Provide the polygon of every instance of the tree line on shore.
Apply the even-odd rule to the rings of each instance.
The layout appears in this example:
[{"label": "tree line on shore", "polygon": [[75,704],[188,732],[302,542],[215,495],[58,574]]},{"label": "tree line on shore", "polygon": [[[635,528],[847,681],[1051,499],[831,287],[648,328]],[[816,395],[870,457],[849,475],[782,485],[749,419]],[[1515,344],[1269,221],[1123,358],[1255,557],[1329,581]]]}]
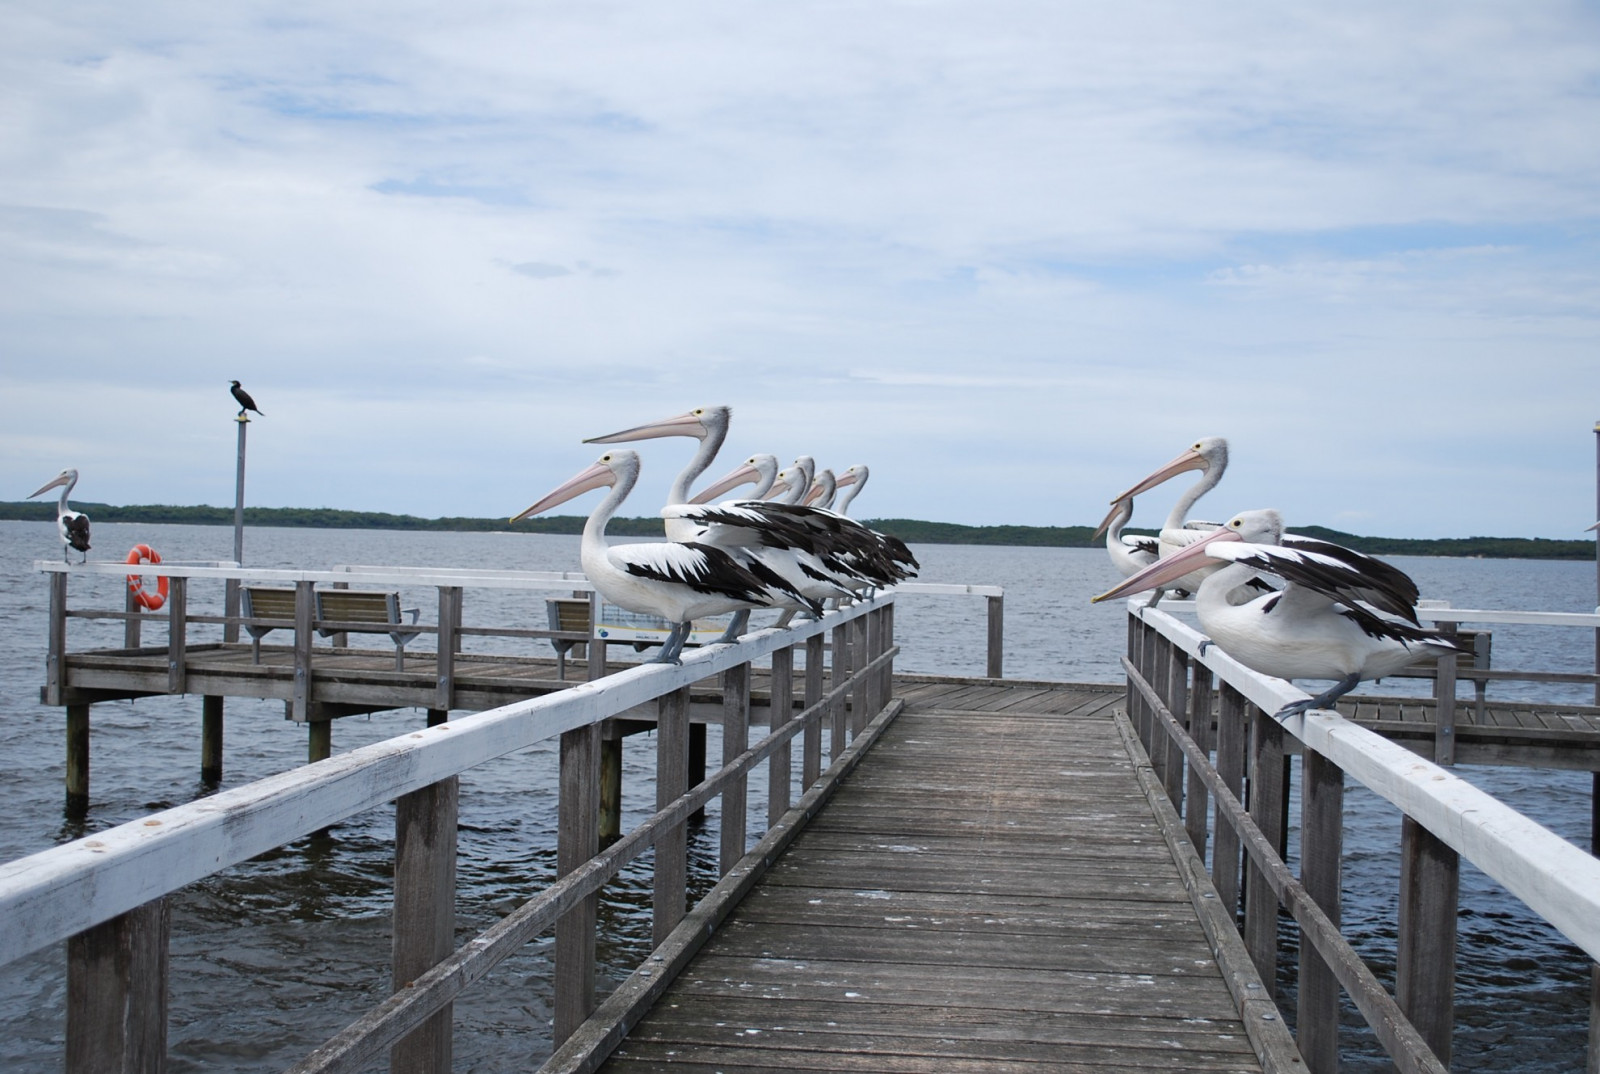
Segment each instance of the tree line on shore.
[{"label": "tree line on shore", "polygon": [[[504,518],[429,517],[327,508],[245,508],[244,519],[247,526],[477,532],[508,531],[555,534],[580,534],[585,520],[582,516],[537,517],[511,526]],[[1371,554],[1550,559],[1586,559],[1596,556],[1594,540],[1570,539],[1472,537],[1439,539],[1414,539],[1359,536],[1318,526],[1294,527],[1296,533],[1327,540]],[[909,543],[1071,547],[1090,546],[1091,526],[976,526],[908,519],[866,519],[866,524]],[[97,522],[206,525],[233,525],[234,509],[208,506],[140,505],[119,506],[91,503],[75,504]],[[0,502],[0,520],[54,521],[55,505],[48,502]],[[613,518],[607,532],[617,536],[660,536],[660,518]],[[1129,529],[1128,533],[1154,533],[1150,530]]]}]

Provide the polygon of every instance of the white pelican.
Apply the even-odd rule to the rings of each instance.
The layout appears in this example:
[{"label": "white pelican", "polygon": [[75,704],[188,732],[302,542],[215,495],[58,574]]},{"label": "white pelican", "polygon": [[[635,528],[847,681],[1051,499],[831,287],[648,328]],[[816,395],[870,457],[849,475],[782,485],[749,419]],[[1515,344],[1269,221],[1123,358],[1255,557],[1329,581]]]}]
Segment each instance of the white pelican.
[{"label": "white pelican", "polygon": [[812,483],[802,500],[805,505],[832,511],[837,490],[837,481],[832,469],[822,468],[815,472]]},{"label": "white pelican", "polygon": [[836,477],[836,492],[843,489],[833,509],[841,515],[847,515],[849,507],[853,500],[863,489],[870,475],[868,467],[864,464],[854,464]]},{"label": "white pelican", "polygon": [[[1202,437],[1176,457],[1110,501],[1114,505],[1120,500],[1133,497],[1187,471],[1200,470],[1203,474],[1175,503],[1159,533],[1159,556],[1164,558],[1175,553],[1217,527],[1219,523],[1188,520],[1188,513],[1199,499],[1218,484],[1224,474],[1228,460],[1228,443],[1224,437]],[[1205,576],[1216,569],[1215,564],[1206,564],[1176,582],[1175,587],[1192,593],[1196,591]],[[1159,601],[1162,591],[1158,591],[1152,601]]]},{"label": "white pelican", "polygon": [[765,496],[776,480],[778,469],[776,457],[770,454],[758,453],[748,458],[744,463],[693,496],[688,502],[695,504],[711,503],[716,497],[744,484],[756,485],[747,498],[758,500]]},{"label": "white pelican", "polygon": [[1112,509],[1091,537],[1091,542],[1104,533],[1107,552],[1116,569],[1125,577],[1133,575],[1159,558],[1159,541],[1156,537],[1137,535],[1123,535],[1123,528],[1133,515],[1133,501],[1131,497],[1124,497],[1116,501]]},{"label": "white pelican", "polygon": [[[722,446],[727,434],[732,410],[726,406],[699,407],[683,414],[601,436],[586,439],[584,443],[621,443],[668,436],[691,436],[701,441],[699,447],[690,461],[676,477],[668,492],[667,507],[690,502],[690,486],[709,466]],[[668,518],[665,523],[666,536],[672,541],[693,541],[699,536],[690,523]]]},{"label": "white pelican", "polygon": [[769,583],[720,548],[693,542],[646,543],[608,546],[604,534],[606,525],[637,482],[640,469],[639,455],[632,450],[620,449],[603,454],[598,461],[513,518],[512,522],[537,514],[591,490],[610,485],[611,491],[594,509],[584,527],[579,554],[584,571],[597,590],[611,603],[629,610],[659,616],[676,624],[654,662],[680,663],[683,645],[695,618],[772,605]]},{"label": "white pelican", "polygon": [[815,467],[814,457],[807,455],[802,455],[797,457],[793,464],[779,472],[775,482],[769,490],[765,498],[772,502],[799,504],[808,492],[814,479]]},{"label": "white pelican", "polygon": [[[1314,708],[1327,708],[1363,680],[1383,678],[1414,662],[1459,649],[1440,635],[1415,625],[1416,586],[1407,575],[1390,565],[1341,546],[1299,537],[1293,546],[1282,546],[1283,520],[1276,510],[1245,511],[1180,551],[1153,564],[1092,600],[1097,602],[1167,584],[1204,558],[1216,561],[1220,568],[1203,581],[1196,597],[1196,610],[1202,631],[1234,659],[1260,673],[1283,678],[1337,679],[1330,689],[1314,697],[1287,705],[1277,715],[1278,719]],[[1229,596],[1261,572],[1272,573],[1287,583],[1284,589],[1236,603]],[[1402,623],[1376,613],[1373,608],[1410,620]]]},{"label": "white pelican", "polygon": [[75,549],[83,553],[83,562],[87,561],[87,552],[90,548],[90,521],[88,516],[69,507],[69,497],[78,479],[78,471],[73,468],[67,468],[28,497],[36,497],[57,486],[64,486],[60,495],[57,514],[58,530],[63,546],[64,561],[70,563],[69,550]]}]

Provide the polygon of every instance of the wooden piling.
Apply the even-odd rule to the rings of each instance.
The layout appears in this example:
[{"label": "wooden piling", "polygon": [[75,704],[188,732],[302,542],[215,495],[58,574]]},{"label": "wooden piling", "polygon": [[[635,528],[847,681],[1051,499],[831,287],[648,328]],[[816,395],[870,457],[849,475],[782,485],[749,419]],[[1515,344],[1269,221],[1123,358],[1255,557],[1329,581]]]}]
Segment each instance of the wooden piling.
[{"label": "wooden piling", "polygon": [[89,803],[90,765],[90,704],[81,703],[66,705],[66,808],[69,816],[80,816],[86,812]]},{"label": "wooden piling", "polygon": [[202,702],[201,778],[204,783],[213,785],[219,783],[223,777],[224,700],[223,696],[205,695]]}]

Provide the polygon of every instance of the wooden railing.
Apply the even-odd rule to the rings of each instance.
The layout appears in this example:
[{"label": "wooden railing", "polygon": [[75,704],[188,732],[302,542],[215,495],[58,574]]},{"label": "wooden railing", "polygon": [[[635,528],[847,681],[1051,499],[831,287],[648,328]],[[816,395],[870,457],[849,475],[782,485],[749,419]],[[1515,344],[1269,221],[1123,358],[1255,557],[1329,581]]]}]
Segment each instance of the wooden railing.
[{"label": "wooden railing", "polygon": [[[1300,1048],[1313,1074],[1338,1070],[1339,989],[1349,995],[1401,1073],[1448,1070],[1453,1026],[1458,870],[1462,856],[1511,892],[1593,958],[1600,958],[1600,861],[1440,767],[1332,712],[1318,709],[1280,722],[1268,715],[1307,695],[1286,682],[1249,671],[1213,645],[1200,654],[1201,635],[1163,609],[1150,610],[1139,600],[1129,602],[1128,714],[1136,736],[1202,858],[1212,838],[1212,885],[1226,908],[1245,903],[1241,933],[1263,981],[1276,980],[1278,907],[1284,907],[1300,926],[1297,1029]],[[1343,792],[1347,774],[1401,810],[1403,821],[1395,996],[1390,995],[1339,933]],[[1295,876],[1281,860],[1288,829],[1286,735],[1298,741],[1303,758],[1300,876]]]},{"label": "wooden railing", "polygon": [[[0,965],[64,940],[68,949],[67,1071],[164,1069],[170,895],[188,884],[371,808],[395,803],[394,996],[294,1067],[297,1072],[363,1070],[390,1049],[391,1070],[441,1072],[450,1070],[450,1005],[454,996],[533,937],[555,928],[555,1068],[585,1069],[653,994],[704,938],[708,928],[819,806],[899,707],[891,701],[894,596],[886,594],[813,620],[690,652],[681,666],[644,665],[561,692],[442,723],[187,804],[0,866]],[[477,765],[558,735],[560,742],[558,881],[463,948],[452,949],[458,775]],[[598,846],[600,723],[618,713],[653,701],[657,708],[657,813],[601,853]],[[624,865],[654,848],[654,954],[608,1003],[605,1021],[594,1020],[597,893]],[[723,766],[696,787],[688,787],[688,689],[710,676],[721,676]],[[721,796],[721,883],[691,912],[687,911],[686,819]],[[771,728],[754,745],[749,743],[751,661],[769,658],[772,668]],[[747,854],[746,782],[751,769],[768,764],[769,797],[763,838]],[[803,742],[798,802],[789,787],[794,739]],[[792,695],[796,650],[805,654],[799,711]],[[822,727],[829,727],[829,765],[823,770]],[[832,661],[824,660],[824,637],[831,633]]]}]

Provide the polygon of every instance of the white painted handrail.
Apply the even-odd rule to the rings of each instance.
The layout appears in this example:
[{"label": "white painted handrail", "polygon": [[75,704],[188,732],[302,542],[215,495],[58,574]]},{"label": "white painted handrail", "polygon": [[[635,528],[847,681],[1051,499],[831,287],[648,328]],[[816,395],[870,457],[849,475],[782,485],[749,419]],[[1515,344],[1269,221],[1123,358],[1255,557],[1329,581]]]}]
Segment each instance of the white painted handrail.
[{"label": "white painted handrail", "polygon": [[747,635],[734,644],[714,644],[684,655],[682,666],[646,664],[570,689],[478,713],[393,738],[155,814],[0,866],[0,965],[57,942],[251,857],[488,761],[575,728],[590,724],[836,627],[886,605],[893,599],[887,594],[782,629],[770,628]]},{"label": "white painted handrail", "polygon": [[[1441,600],[1421,601],[1416,609],[1418,620],[1425,622],[1446,622],[1460,624],[1491,624],[1524,625],[1600,629],[1600,607],[1595,613],[1528,611],[1493,609],[1456,608]],[[1194,612],[1195,601],[1166,598],[1159,603],[1158,610],[1168,611]]]},{"label": "white painted handrail", "polygon": [[[1326,709],[1282,720],[1284,730],[1397,807],[1525,903],[1591,957],[1600,961],[1600,861],[1446,769]],[[1309,696],[1286,681],[1253,672],[1212,644],[1201,657],[1199,648],[1205,637],[1167,612],[1165,600],[1154,610],[1144,607],[1144,597],[1129,601],[1129,610],[1268,713]],[[1459,608],[1449,614],[1466,618]]]}]

